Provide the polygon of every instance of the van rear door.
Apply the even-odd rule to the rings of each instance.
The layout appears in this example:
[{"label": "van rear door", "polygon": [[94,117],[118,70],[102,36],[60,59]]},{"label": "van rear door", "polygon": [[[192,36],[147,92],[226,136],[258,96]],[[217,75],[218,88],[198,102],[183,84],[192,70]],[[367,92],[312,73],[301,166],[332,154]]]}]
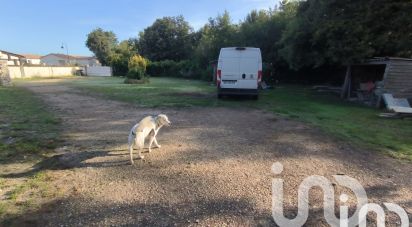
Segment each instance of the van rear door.
[{"label": "van rear door", "polygon": [[245,49],[247,50],[240,51],[239,64],[239,77],[238,85],[240,88],[249,89],[257,89],[258,84],[257,82],[258,78],[259,64],[260,59],[259,54],[259,52],[253,49]]},{"label": "van rear door", "polygon": [[259,48],[238,47],[236,48],[222,48],[219,56],[218,69],[218,79],[221,88],[236,89],[258,89],[258,78],[259,70],[261,70],[261,54]]},{"label": "van rear door", "polygon": [[221,87],[228,88],[234,88],[236,84],[236,82],[240,79],[239,74],[239,63],[240,53],[234,49],[228,49],[230,48],[226,49],[222,49],[222,50],[219,57],[219,68],[221,71]]}]

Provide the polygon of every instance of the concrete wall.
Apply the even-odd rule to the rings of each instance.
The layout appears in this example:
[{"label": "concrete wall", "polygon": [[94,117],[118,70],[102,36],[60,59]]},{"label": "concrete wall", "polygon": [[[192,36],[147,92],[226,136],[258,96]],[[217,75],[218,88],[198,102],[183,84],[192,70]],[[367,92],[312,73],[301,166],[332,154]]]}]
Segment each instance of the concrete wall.
[{"label": "concrete wall", "polygon": [[48,66],[8,66],[11,79],[12,78],[22,78],[43,77],[59,77],[66,76],[75,75],[76,71],[81,69],[81,67],[66,67],[52,66],[54,67]]},{"label": "concrete wall", "polygon": [[84,73],[88,76],[112,76],[112,72],[111,67],[105,66],[86,66],[84,69]]}]

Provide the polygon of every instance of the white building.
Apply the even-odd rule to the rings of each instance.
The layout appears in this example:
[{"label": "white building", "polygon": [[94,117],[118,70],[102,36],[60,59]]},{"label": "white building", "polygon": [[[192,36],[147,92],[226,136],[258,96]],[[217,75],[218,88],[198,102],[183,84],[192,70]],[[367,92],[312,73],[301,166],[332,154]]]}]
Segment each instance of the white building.
[{"label": "white building", "polygon": [[14,65],[19,65],[24,64],[25,61],[25,57],[22,55],[17,54],[2,50],[0,50],[0,60],[7,61],[7,65],[13,66]]},{"label": "white building", "polygon": [[53,66],[78,65],[76,66],[99,66],[101,65],[97,59],[96,57],[79,56],[75,56],[60,54],[52,53],[41,57],[41,63],[46,65]]},{"label": "white building", "polygon": [[41,63],[41,57],[40,55],[28,54],[22,54],[25,58],[25,63],[28,65],[40,65]]},{"label": "white building", "polygon": [[80,56],[75,56],[75,61],[77,65],[82,66],[101,66],[100,62],[98,61],[96,57]]}]

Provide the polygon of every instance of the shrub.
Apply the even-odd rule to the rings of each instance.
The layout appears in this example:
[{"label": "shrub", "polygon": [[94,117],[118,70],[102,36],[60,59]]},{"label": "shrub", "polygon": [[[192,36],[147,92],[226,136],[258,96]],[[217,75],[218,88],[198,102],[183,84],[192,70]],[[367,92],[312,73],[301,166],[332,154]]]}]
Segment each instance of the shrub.
[{"label": "shrub", "polygon": [[179,72],[180,68],[179,70],[178,62],[176,62],[172,60],[164,60],[162,61],[150,62],[148,66],[148,71],[147,69],[148,74],[152,76],[169,77],[180,77]]},{"label": "shrub", "polygon": [[211,80],[213,71],[210,66],[206,69],[202,69],[196,62],[187,60],[180,61],[166,60],[161,61],[149,62],[147,69],[147,73],[152,76],[166,77],[170,77],[187,78],[196,79]]},{"label": "shrub", "polygon": [[144,80],[146,76],[146,69],[148,64],[148,60],[143,57],[139,55],[133,55],[129,60],[128,65],[128,69],[127,78],[131,79]]},{"label": "shrub", "polygon": [[125,57],[118,55],[114,55],[110,57],[110,64],[112,68],[114,77],[115,76],[126,76],[128,72],[128,63],[129,59]]}]

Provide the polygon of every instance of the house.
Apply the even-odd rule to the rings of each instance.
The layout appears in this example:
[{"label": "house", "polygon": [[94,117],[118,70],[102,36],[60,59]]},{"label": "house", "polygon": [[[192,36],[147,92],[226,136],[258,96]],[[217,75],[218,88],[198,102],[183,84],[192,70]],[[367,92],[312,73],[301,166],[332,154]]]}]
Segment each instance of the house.
[{"label": "house", "polygon": [[25,57],[22,55],[17,54],[2,50],[0,50],[0,60],[7,61],[7,65],[11,66],[24,64],[25,60]]},{"label": "house", "polygon": [[30,65],[40,65],[41,63],[41,57],[40,55],[30,54],[22,54],[25,58],[25,64]]},{"label": "house", "polygon": [[98,61],[96,57],[80,56],[74,56],[75,58],[76,64],[80,66],[101,66],[100,62]]},{"label": "house", "polygon": [[100,64],[96,57],[80,56],[75,56],[62,54],[52,53],[41,57],[41,63],[51,66],[63,66],[68,65],[87,66],[100,66]]},{"label": "house", "polygon": [[381,103],[381,95],[384,93],[392,94],[396,98],[405,98],[412,101],[412,59],[391,57],[381,57],[370,59],[362,63],[354,64],[347,66],[346,77],[342,88],[341,97],[349,99],[356,99],[361,101],[370,105],[375,105],[379,106]]},{"label": "house", "polygon": [[60,54],[54,53],[52,53],[41,57],[41,63],[50,66],[60,66],[71,65],[75,63],[73,61],[74,59],[75,58],[69,55]]}]

